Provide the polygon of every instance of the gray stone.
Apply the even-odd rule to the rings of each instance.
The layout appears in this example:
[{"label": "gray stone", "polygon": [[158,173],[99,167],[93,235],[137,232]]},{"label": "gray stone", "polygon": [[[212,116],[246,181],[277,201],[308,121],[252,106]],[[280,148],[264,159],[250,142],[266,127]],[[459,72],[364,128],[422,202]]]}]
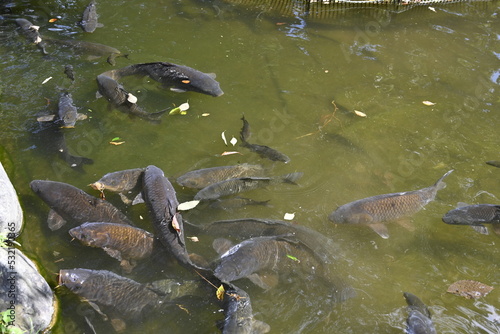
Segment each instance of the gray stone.
[{"label": "gray stone", "polygon": [[13,186],[0,161],[0,234],[7,234],[11,240],[18,236],[21,230],[23,222],[23,214],[16,191]]},{"label": "gray stone", "polygon": [[30,333],[38,333],[48,328],[52,325],[55,318],[55,301],[53,292],[48,284],[38,271],[34,263],[25,256],[20,249],[8,248],[0,248],[0,271],[1,275],[0,296],[0,312],[7,310],[12,325]]}]

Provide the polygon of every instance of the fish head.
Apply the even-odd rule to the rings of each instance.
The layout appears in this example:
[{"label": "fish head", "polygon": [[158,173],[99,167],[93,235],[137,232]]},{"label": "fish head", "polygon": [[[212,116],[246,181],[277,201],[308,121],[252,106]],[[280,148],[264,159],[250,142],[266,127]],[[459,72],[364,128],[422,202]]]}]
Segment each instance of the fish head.
[{"label": "fish head", "polygon": [[90,223],[86,223],[82,225],[69,230],[69,234],[74,238],[79,240],[83,244],[89,246],[96,247],[100,247],[107,244],[109,241],[109,234],[97,231],[99,227],[94,224]]},{"label": "fish head", "polygon": [[473,218],[469,212],[468,213],[467,207],[461,207],[463,208],[459,208],[448,211],[442,218],[442,221],[448,224],[463,225],[472,225],[475,219]]},{"label": "fish head", "polygon": [[201,93],[216,97],[223,95],[225,93],[221,90],[219,82],[215,81],[215,74],[209,74],[201,72],[185,66],[178,65],[176,69],[177,74],[174,80],[175,91],[192,91]]},{"label": "fish head", "polygon": [[76,269],[68,269],[64,270],[64,269],[60,270],[59,275],[59,285],[65,286],[73,292],[78,293],[84,286],[86,281],[92,274],[92,270],[78,268]]}]

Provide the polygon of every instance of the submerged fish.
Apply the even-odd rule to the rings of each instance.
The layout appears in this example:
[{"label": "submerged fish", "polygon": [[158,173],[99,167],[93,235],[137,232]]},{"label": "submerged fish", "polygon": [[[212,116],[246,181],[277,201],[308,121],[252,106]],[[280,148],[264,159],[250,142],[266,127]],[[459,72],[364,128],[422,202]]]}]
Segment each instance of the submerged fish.
[{"label": "submerged fish", "polygon": [[224,297],[224,313],[225,317],[222,326],[222,334],[259,334],[268,333],[271,327],[267,324],[254,318],[250,297],[245,291],[233,285],[226,284],[226,294]]},{"label": "submerged fish", "polygon": [[77,109],[73,102],[72,95],[69,93],[65,92],[60,94],[60,98],[58,104],[58,111],[57,116],[53,115],[38,117],[37,119],[39,122],[54,121],[59,124],[64,128],[74,128],[75,124],[77,120],[82,120],[87,119],[87,116],[83,114],[77,112]]},{"label": "submerged fish", "polygon": [[79,23],[83,30],[90,33],[94,32],[97,27],[102,27],[102,25],[97,22],[98,17],[96,9],[96,1],[92,0],[89,4],[84,11],[82,15],[82,19]]},{"label": "submerged fish", "polygon": [[461,280],[456,282],[455,282],[448,287],[447,292],[470,299],[475,299],[486,296],[490,292],[494,289],[492,287],[477,281],[469,280]]},{"label": "submerged fish", "polygon": [[73,269],[64,269],[59,271],[59,285],[67,287],[71,291],[84,299],[88,302],[102,315],[109,317],[113,326],[117,329],[125,329],[125,321],[135,322],[140,321],[146,316],[150,316],[153,311],[163,308],[169,304],[163,300],[158,294],[144,285],[106,270],[94,270],[79,268]]},{"label": "submerged fish", "polygon": [[142,229],[122,224],[98,222],[88,222],[69,230],[69,234],[87,246],[101,248],[110,256],[117,259],[126,272],[130,272],[136,265],[138,261],[150,257],[153,251],[154,235]]},{"label": "submerged fish", "polygon": [[143,191],[144,199],[149,209],[153,224],[157,232],[157,236],[165,247],[172,253],[179,263],[190,269],[194,266],[190,259],[185,245],[183,224],[182,217],[177,211],[178,203],[175,190],[170,182],[164,175],[163,171],[155,166],[151,165],[145,168],[143,178]]},{"label": "submerged fish", "polygon": [[488,229],[482,224],[492,224],[494,231],[498,234],[500,234],[500,205],[488,204],[479,204],[477,205],[461,205],[457,208],[449,211],[442,217],[444,223],[456,225],[470,225],[478,232],[484,234],[488,234]]},{"label": "submerged fish", "polygon": [[223,199],[219,199],[212,202],[209,206],[216,209],[230,210],[247,206],[252,205],[268,206],[269,200],[261,201],[257,201],[249,198],[239,197],[235,197],[233,198]]},{"label": "submerged fish", "polygon": [[126,216],[110,203],[92,196],[73,186],[65,183],[53,181],[39,180],[33,180],[30,184],[31,189],[57,214],[52,216],[59,222],[49,222],[49,226],[54,226],[59,227],[63,225],[68,221],[73,221],[80,224],[90,221],[106,222],[134,225]]},{"label": "submerged fish", "polygon": [[107,56],[107,61],[111,66],[116,64],[115,58],[122,56],[127,57],[127,55],[122,54],[118,49],[105,45],[98,43],[76,40],[65,40],[50,38],[44,38],[44,41],[49,45],[55,45],[70,49],[73,52],[77,55],[81,54],[80,53],[89,55],[89,59],[98,58],[103,56]]},{"label": "submerged fish", "polygon": [[296,172],[276,177],[242,177],[225,180],[208,186],[200,190],[194,197],[195,200],[202,200],[217,199],[224,196],[235,194],[263,187],[274,184],[283,183],[288,183],[295,184],[295,182],[304,174],[300,172]]},{"label": "submerged fish", "polygon": [[408,310],[409,312],[407,320],[407,324],[406,333],[411,334],[436,334],[436,331],[432,322],[430,312],[427,307],[419,298],[412,294],[404,291],[404,297],[408,305]]},{"label": "submerged fish", "polygon": [[341,206],[331,213],[328,218],[335,223],[364,224],[368,224],[371,228],[383,238],[389,238],[387,227],[382,223],[389,221],[396,220],[403,217],[409,216],[419,211],[430,202],[435,199],[438,190],[443,189],[446,185],[442,180],[454,170],[451,170],[446,173],[432,186],[418,190],[405,192],[379,195],[355,201]]},{"label": "submerged fish", "polygon": [[499,168],[500,168],[500,161],[496,160],[492,160],[494,161],[486,161],[486,164]]},{"label": "submerged fish", "polygon": [[72,65],[65,65],[65,67],[64,72],[71,81],[74,81],[75,79],[75,73]]},{"label": "submerged fish", "polygon": [[33,132],[34,142],[36,143],[36,147],[44,150],[43,155],[51,158],[53,164],[57,163],[49,156],[55,154],[56,154],[67,163],[67,165],[80,172],[84,172],[83,165],[88,164],[94,164],[92,159],[72,154],[66,143],[65,129],[61,129],[59,125],[53,122],[43,122],[43,124],[39,130]]},{"label": "submerged fish", "polygon": [[37,47],[41,50],[44,55],[48,54],[48,53],[45,48],[45,44],[44,39],[43,41],[39,32],[39,27],[34,25],[29,21],[25,19],[19,18],[15,20],[16,24],[20,27],[23,33],[30,42],[37,45]]},{"label": "submerged fish", "polygon": [[255,144],[248,143],[248,141],[250,134],[249,124],[246,120],[244,116],[242,117],[243,125],[242,129],[240,133],[240,138],[242,143],[241,145],[256,153],[265,158],[269,159],[273,161],[281,161],[287,164],[290,160],[290,158],[284,154],[274,149],[267,146]]},{"label": "submerged fish", "polygon": [[200,189],[204,188],[212,184],[232,178],[245,177],[257,177],[264,176],[264,168],[259,165],[252,165],[244,163],[239,165],[215,167],[196,170],[188,172],[176,179],[177,183],[185,187]]},{"label": "submerged fish", "polygon": [[194,91],[216,97],[223,95],[222,91],[219,84],[215,79],[215,74],[211,73],[204,73],[192,68],[186,66],[173,64],[166,62],[155,62],[151,63],[144,63],[131,65],[118,70],[110,71],[108,75],[114,79],[118,79],[125,76],[136,75],[147,76],[167,87],[171,87],[171,91],[178,92]]},{"label": "submerged fish", "polygon": [[114,79],[108,76],[106,72],[97,76],[98,92],[105,97],[107,101],[111,103],[112,106],[124,112],[152,121],[158,121],[168,109],[153,113],[149,113],[138,106],[136,97],[125,90],[123,86]]},{"label": "submerged fish", "polygon": [[[130,204],[135,197],[139,194],[142,188],[142,179],[145,168],[137,168],[133,169],[129,169],[105,174],[101,179],[89,185],[94,189],[102,192],[106,190],[118,193],[125,204]],[[131,195],[132,199],[131,199],[126,195]]]}]

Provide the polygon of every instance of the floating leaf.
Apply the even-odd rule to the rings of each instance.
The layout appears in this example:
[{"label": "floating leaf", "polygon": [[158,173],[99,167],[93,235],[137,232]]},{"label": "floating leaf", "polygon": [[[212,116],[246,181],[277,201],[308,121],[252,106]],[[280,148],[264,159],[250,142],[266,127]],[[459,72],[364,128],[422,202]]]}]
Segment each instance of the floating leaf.
[{"label": "floating leaf", "polygon": [[194,236],[192,237],[188,237],[191,241],[195,242],[199,242],[199,241],[198,237]]},{"label": "floating leaf", "polygon": [[227,147],[227,141],[225,136],[225,132],[224,130],[221,134],[222,139],[224,142]]},{"label": "floating leaf", "polygon": [[46,83],[53,78],[51,77],[49,77],[45,79],[42,83],[42,85]]},{"label": "floating leaf", "polygon": [[176,115],[181,114],[181,109],[178,107],[174,108],[169,112],[169,115]]},{"label": "floating leaf", "polygon": [[206,117],[210,115],[210,113],[205,113],[201,114],[202,117]]},{"label": "floating leaf", "polygon": [[434,7],[430,7],[429,5],[428,9],[434,12],[436,12],[436,9]]},{"label": "floating leaf", "polygon": [[452,284],[448,287],[447,292],[470,299],[474,298],[475,299],[486,296],[490,292],[493,290],[493,287],[487,285],[476,281],[470,280],[461,280]]},{"label": "floating leaf", "polygon": [[179,107],[181,111],[185,111],[189,109],[189,107],[190,107],[188,102],[181,104]]},{"label": "floating leaf", "polygon": [[241,155],[243,154],[237,151],[226,151],[222,153],[221,156],[231,155],[236,154],[241,154]]},{"label": "floating leaf", "polygon": [[47,22],[51,23],[55,22],[59,19],[56,18],[52,18]]},{"label": "floating leaf", "polygon": [[364,113],[360,111],[356,110],[354,110],[354,112],[357,116],[362,117],[366,117],[368,116]]},{"label": "floating leaf", "polygon": [[217,288],[216,295],[217,299],[219,300],[223,300],[224,295],[225,291],[224,287],[225,286],[221,285]]},{"label": "floating leaf", "polygon": [[180,304],[176,304],[176,306],[177,306],[182,310],[186,312],[187,314],[191,314],[190,313],[187,308],[186,308]]},{"label": "floating leaf", "polygon": [[284,218],[286,220],[293,220],[295,216],[295,213],[285,213]]},{"label": "floating leaf", "polygon": [[234,136],[233,136],[231,140],[230,141],[230,142],[234,147],[238,141]]},{"label": "floating leaf", "polygon": [[40,26],[32,25],[28,28],[36,31],[39,31]]},{"label": "floating leaf", "polygon": [[116,137],[111,140],[112,141],[117,141],[122,139],[120,137]]},{"label": "floating leaf", "polygon": [[180,234],[181,234],[182,231],[181,231],[179,223],[176,217],[176,215],[174,215],[172,221],[172,226],[177,233]]},{"label": "floating leaf", "polygon": [[197,206],[200,202],[199,200],[194,200],[190,201],[184,202],[178,205],[177,210],[182,211],[186,211],[192,209]]},{"label": "floating leaf", "polygon": [[138,99],[137,98],[137,97],[130,93],[128,93],[127,97],[127,101],[134,104],[136,103]]},{"label": "floating leaf", "polygon": [[434,103],[430,101],[422,101],[423,104],[427,106],[432,106],[436,104],[437,103]]},{"label": "floating leaf", "polygon": [[287,254],[287,257],[292,260],[297,262],[300,263],[300,260],[297,258],[291,255]]},{"label": "floating leaf", "polygon": [[109,144],[114,145],[116,146],[121,145],[125,143],[125,141],[113,141],[109,142]]}]

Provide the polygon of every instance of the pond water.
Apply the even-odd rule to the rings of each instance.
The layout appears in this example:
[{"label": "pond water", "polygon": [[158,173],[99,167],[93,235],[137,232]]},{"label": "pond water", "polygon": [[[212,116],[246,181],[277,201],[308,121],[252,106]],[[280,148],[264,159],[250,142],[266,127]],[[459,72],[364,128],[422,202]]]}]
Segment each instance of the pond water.
[{"label": "pond water", "polygon": [[[500,8],[497,1],[415,7],[332,7],[336,11],[324,18],[266,10],[247,1],[244,5],[221,1],[130,1],[98,1],[99,20],[105,26],[87,35],[76,25],[87,1],[22,1],[1,3],[0,157],[20,195],[25,214],[25,225],[20,240],[23,250],[38,263],[43,274],[54,288],[58,269],[76,268],[106,269],[121,273],[119,263],[100,250],[83,247],[64,232],[50,232],[46,223],[48,208],[28,187],[33,178],[67,182],[97,196],[87,185],[109,172],[154,164],[171,177],[176,177],[190,170],[241,163],[257,163],[266,166],[270,176],[299,171],[305,173],[296,185],[275,185],[247,193],[249,198],[269,201],[269,206],[251,206],[227,211],[201,206],[183,215],[192,223],[202,224],[217,220],[250,217],[283,219],[285,213],[295,213],[294,222],[313,229],[336,241],[340,251],[334,270],[355,288],[357,297],[334,304],[314,280],[296,280],[265,291],[244,279],[235,283],[249,293],[256,318],[270,324],[272,333],[402,333],[407,314],[403,291],[414,293],[429,307],[438,333],[500,333],[500,238],[493,233],[482,235],[465,226],[448,226],[441,221],[442,215],[459,203],[499,203],[500,170],[485,164],[486,160],[500,160],[498,148],[500,63]],[[138,98],[150,113],[188,101],[191,107],[186,116],[165,116],[159,125],[108,108],[106,100],[96,98],[96,75],[111,69],[105,58],[93,59],[66,49],[50,48],[46,57],[17,31],[13,19],[22,17],[40,26],[41,36],[97,42],[119,49],[129,57],[116,58],[116,68],[141,62],[166,61],[216,73],[225,95],[216,98],[196,93],[177,94],[144,79],[126,78],[122,84]],[[332,224],[326,217],[340,205],[368,196],[427,188],[449,169],[454,169],[436,199],[408,220],[413,230],[388,222],[389,239],[382,239],[366,226]],[[174,307],[163,315],[132,325],[127,332],[218,333],[216,321],[223,318],[214,294],[181,304],[190,312]],[[51,138],[43,137],[35,117],[55,110],[61,90],[70,91],[80,112],[90,116],[65,132],[66,143],[75,155],[91,158],[95,162],[76,171],[51,150]],[[100,334],[111,326],[63,288],[56,288],[61,310],[53,333],[89,333],[85,315]],[[239,138],[243,114],[252,127],[252,142],[273,147],[292,158],[288,164],[266,160],[240,146],[225,145],[220,135]],[[162,268],[153,260],[141,264],[129,277],[144,283],[167,276],[185,279],[197,278],[173,265]],[[487,296],[475,301],[445,293],[448,285],[460,279],[477,280],[496,288]],[[107,199],[125,211],[140,227],[152,230],[145,206],[125,207],[116,196],[109,194]],[[214,257],[210,239],[199,235],[200,243],[187,242],[188,250]],[[191,200],[195,192],[175,185],[180,202]],[[63,73],[65,64],[73,65],[77,76],[73,84]],[[116,136],[126,142],[118,146],[108,144]],[[223,151],[238,151],[242,154],[220,156]]]}]

